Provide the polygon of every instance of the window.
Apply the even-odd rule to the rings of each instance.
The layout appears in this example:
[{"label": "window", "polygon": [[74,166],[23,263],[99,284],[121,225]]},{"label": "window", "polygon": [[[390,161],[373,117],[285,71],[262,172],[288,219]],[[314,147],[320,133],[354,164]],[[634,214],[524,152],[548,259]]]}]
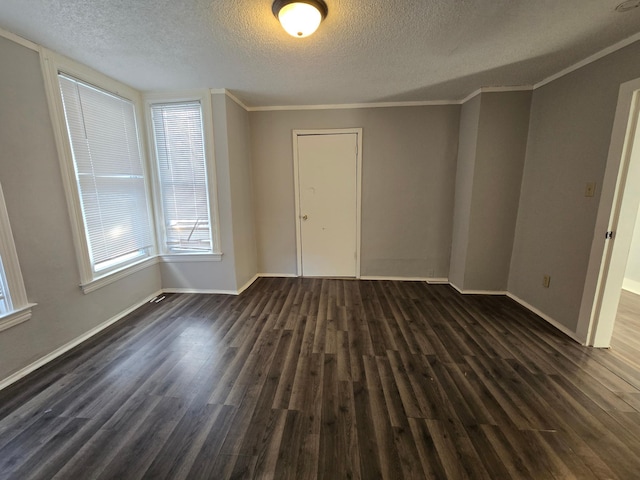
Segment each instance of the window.
[{"label": "window", "polygon": [[195,253],[213,253],[217,248],[212,233],[212,226],[209,204],[204,124],[202,104],[200,100],[162,103],[150,103],[151,127],[156,156],[158,177],[157,181],[162,215],[160,220],[163,251],[168,254]]},{"label": "window", "polygon": [[19,265],[3,194],[1,186],[0,187],[0,331],[27,320],[31,317],[31,308],[33,304],[28,303],[22,275]]},{"label": "window", "polygon": [[153,241],[150,212],[147,199],[147,188],[133,102],[60,72],[58,78],[68,136],[70,144],[91,272],[90,279],[94,279],[112,271],[153,255]]},{"label": "window", "polygon": [[4,268],[2,262],[2,258],[0,255],[0,316],[7,314],[12,308],[10,303],[10,299],[7,292],[8,292],[6,277],[4,272]]},{"label": "window", "polygon": [[[211,98],[209,90],[176,94],[146,94],[146,113],[142,108],[143,102],[140,92],[49,50],[41,49],[41,61],[75,247],[82,291],[86,294],[158,262],[188,262],[221,261],[216,194]],[[159,153],[155,161],[147,163],[146,144]],[[140,142],[140,119],[144,117],[144,130],[148,136],[148,142]],[[158,105],[158,128],[154,126],[150,105]]]}]

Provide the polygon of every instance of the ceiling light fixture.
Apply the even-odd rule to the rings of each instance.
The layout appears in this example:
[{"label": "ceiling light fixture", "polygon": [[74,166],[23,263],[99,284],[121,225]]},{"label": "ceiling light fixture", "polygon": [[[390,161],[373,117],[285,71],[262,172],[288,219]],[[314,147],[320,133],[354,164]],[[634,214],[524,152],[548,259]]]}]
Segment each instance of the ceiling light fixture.
[{"label": "ceiling light fixture", "polygon": [[323,0],[275,0],[272,6],[273,13],[280,22],[285,31],[296,38],[301,38],[306,37],[315,32],[323,19],[327,16],[328,10],[327,6]]},{"label": "ceiling light fixture", "polygon": [[615,9],[617,12],[624,13],[626,12],[634,9],[640,7],[640,0],[628,0],[618,5]]}]

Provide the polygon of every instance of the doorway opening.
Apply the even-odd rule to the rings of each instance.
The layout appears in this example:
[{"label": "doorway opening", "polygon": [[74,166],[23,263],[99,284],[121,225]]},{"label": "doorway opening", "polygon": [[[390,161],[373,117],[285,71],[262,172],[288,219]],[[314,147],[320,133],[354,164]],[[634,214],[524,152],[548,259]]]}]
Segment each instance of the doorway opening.
[{"label": "doorway opening", "polygon": [[[640,369],[640,239],[640,207],[636,213],[635,223],[632,231],[630,248],[626,259],[624,276],[614,323],[610,346],[615,355],[621,357],[626,363],[637,365]],[[627,181],[626,191],[640,191],[640,177],[630,177]],[[639,148],[640,142],[640,126],[636,131],[636,136],[634,140],[634,148]],[[640,111],[637,120],[640,125]]]},{"label": "doorway opening", "polygon": [[[591,276],[595,279],[588,328],[586,332],[587,344],[596,347],[606,348],[610,346],[614,330],[631,250],[634,231],[640,205],[640,79],[625,83],[621,86],[620,91],[603,185],[589,270],[597,274]],[[585,289],[585,299],[588,299],[589,277]],[[629,300],[625,294],[624,305]],[[599,252],[600,262],[596,261]]]}]

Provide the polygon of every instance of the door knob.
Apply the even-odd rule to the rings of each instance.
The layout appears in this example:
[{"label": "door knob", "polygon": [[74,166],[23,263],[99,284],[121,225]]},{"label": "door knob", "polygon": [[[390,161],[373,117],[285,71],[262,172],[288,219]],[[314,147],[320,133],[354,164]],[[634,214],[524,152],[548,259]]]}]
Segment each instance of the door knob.
[{"label": "door knob", "polygon": [[308,218],[308,217],[306,214],[302,216],[302,219],[306,221]]}]

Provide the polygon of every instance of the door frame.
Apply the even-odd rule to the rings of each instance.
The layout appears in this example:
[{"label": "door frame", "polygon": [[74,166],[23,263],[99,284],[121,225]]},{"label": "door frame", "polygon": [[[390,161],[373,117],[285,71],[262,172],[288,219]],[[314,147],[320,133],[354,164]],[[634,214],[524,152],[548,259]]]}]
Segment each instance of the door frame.
[{"label": "door frame", "polygon": [[[640,164],[639,153],[632,148],[640,149],[640,141],[635,142],[640,114],[640,78],[622,84],[620,88],[600,200],[577,330],[578,336],[585,339],[587,345],[606,349],[610,344],[635,222],[640,201],[640,194],[631,194],[631,177],[640,173]],[[605,232],[613,232],[613,238],[605,239]]]},{"label": "door frame", "polygon": [[320,129],[306,130],[294,129],[292,133],[293,145],[294,178],[295,196],[295,213],[296,235],[297,263],[297,277],[302,276],[302,230],[300,200],[299,167],[298,146],[298,136],[321,135],[352,134],[356,134],[357,147],[356,158],[356,267],[355,278],[360,278],[361,233],[361,218],[362,162],[362,128],[347,128],[345,129]]}]

